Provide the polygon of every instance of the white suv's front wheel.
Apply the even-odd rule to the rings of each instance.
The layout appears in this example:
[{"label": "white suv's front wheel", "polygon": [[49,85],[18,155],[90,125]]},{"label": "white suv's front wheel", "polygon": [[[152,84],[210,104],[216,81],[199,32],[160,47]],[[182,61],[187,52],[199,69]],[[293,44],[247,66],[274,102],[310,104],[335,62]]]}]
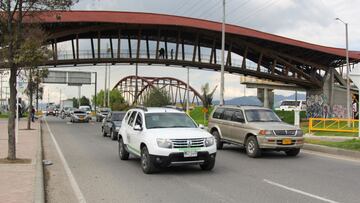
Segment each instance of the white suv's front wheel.
[{"label": "white suv's front wheel", "polygon": [[141,167],[144,173],[146,174],[150,174],[155,172],[156,168],[149,154],[148,150],[146,146],[143,146],[141,150]]}]

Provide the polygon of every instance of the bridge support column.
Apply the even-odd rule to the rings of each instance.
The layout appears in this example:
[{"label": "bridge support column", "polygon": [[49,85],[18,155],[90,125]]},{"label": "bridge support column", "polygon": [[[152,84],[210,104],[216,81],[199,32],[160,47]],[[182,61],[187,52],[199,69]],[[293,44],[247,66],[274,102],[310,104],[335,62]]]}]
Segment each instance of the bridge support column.
[{"label": "bridge support column", "polygon": [[329,73],[328,73],[322,89],[314,90],[307,90],[307,117],[315,117],[332,118],[330,117],[339,118],[347,118],[346,99],[346,87],[335,84],[334,74],[333,70],[329,70]]},{"label": "bridge support column", "polygon": [[257,96],[261,102],[262,102],[264,107],[269,108],[273,108],[274,104],[274,96],[273,89],[263,88],[258,88],[257,91]]}]

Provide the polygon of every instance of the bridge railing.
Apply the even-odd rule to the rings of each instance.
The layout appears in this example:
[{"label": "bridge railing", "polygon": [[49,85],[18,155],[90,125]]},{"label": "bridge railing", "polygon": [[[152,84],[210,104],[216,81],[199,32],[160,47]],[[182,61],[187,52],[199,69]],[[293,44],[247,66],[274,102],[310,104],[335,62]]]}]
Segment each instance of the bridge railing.
[{"label": "bridge railing", "polygon": [[[59,50],[57,54],[57,60],[72,60],[76,59],[76,54],[71,51],[67,50]],[[91,50],[79,50],[79,59],[98,59],[98,54],[96,49],[93,58],[93,54]],[[100,58],[105,59],[117,58],[118,56],[117,50],[114,50],[113,58],[111,53],[106,50],[100,50]],[[132,58],[136,58],[136,49],[132,50],[131,58],[128,48],[120,51],[120,58],[124,58],[127,59]],[[200,54],[201,62],[198,58],[198,54],[196,54],[195,61],[196,62],[206,63],[210,63],[211,56],[208,54]],[[237,56],[231,57],[231,67],[242,67],[242,58]],[[247,60],[246,65],[247,69],[253,70],[257,70],[257,64],[251,61]],[[193,61],[193,53],[185,52],[184,57],[185,61]],[[175,54],[174,52],[171,58],[171,53],[168,52],[167,59],[165,54],[164,58],[159,56],[159,59],[171,60],[175,60]],[[140,51],[139,56],[140,59],[148,59],[148,53],[145,51]],[[156,50],[149,50],[149,59],[156,59]],[[216,57],[216,64],[221,65],[221,58],[219,53]],[[182,54],[180,51],[178,54],[178,60],[182,60]],[[51,61],[55,59],[50,58]],[[75,54],[75,59],[74,57]]]},{"label": "bridge railing", "polygon": [[359,120],[353,119],[330,118],[310,118],[309,121],[309,133],[315,131],[340,132],[359,132]]}]

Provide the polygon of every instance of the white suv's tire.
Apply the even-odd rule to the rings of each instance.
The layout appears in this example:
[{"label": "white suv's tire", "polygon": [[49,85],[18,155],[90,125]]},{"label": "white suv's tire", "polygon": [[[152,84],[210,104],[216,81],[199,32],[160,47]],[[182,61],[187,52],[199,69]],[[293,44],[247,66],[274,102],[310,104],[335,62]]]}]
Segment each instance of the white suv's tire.
[{"label": "white suv's tire", "polygon": [[257,140],[255,136],[250,136],[246,141],[246,152],[249,157],[255,158],[261,156],[261,149],[259,147]]},{"label": "white suv's tire", "polygon": [[119,158],[122,160],[128,160],[129,158],[129,154],[126,150],[125,145],[123,142],[123,140],[120,136],[119,142],[117,143],[119,143],[118,150]]},{"label": "white suv's tire", "polygon": [[141,167],[144,173],[147,174],[151,174],[155,172],[156,170],[156,168],[152,160],[151,159],[150,155],[146,146],[143,146],[141,150]]},{"label": "white suv's tire", "polygon": [[217,149],[222,149],[223,147],[223,141],[222,143],[221,138],[218,132],[218,130],[217,132],[216,130],[212,132],[212,134],[214,137],[216,141],[216,145]]}]

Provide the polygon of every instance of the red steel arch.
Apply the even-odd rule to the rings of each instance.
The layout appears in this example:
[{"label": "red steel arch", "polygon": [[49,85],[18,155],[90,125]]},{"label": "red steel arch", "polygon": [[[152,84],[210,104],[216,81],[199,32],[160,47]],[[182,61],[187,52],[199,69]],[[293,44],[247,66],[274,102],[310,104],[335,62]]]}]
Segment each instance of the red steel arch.
[{"label": "red steel arch", "polygon": [[[171,100],[171,103],[174,105],[179,103],[184,106],[186,99],[186,94],[187,84],[183,81],[175,78],[169,77],[144,77],[132,75],[123,78],[113,87],[118,89],[122,92],[125,99],[129,103],[133,103],[137,100],[138,104],[142,104],[148,94],[153,88],[164,89],[168,94]],[[194,88],[189,85],[189,100],[190,104],[195,105],[195,104],[199,105],[199,102],[203,102],[203,98]],[[136,84],[138,89],[136,92]]]}]

